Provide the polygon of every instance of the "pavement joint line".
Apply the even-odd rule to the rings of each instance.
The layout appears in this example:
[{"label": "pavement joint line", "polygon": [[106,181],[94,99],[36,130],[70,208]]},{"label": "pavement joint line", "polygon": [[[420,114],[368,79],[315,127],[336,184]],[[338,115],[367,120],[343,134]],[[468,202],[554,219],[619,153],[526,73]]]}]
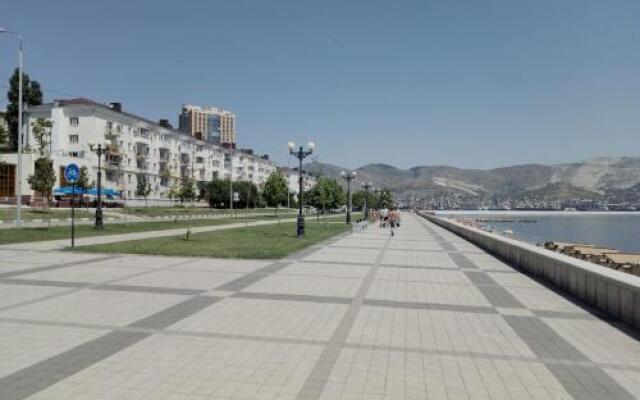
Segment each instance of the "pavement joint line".
[{"label": "pavement joint line", "polygon": [[[235,340],[289,344],[303,344],[325,346],[331,342],[325,340],[307,339],[296,339],[283,337],[221,333],[213,332],[167,329],[157,329],[140,327],[82,323],[72,322],[62,322],[16,318],[0,317],[0,323],[22,324],[27,325],[79,328],[106,331],[117,331],[146,333],[150,335],[158,335],[211,338],[225,340]],[[578,361],[555,358],[508,355],[467,351],[443,350],[428,348],[382,345],[345,342],[343,348],[393,351],[422,354],[441,355],[465,357],[474,357],[495,360],[509,360],[530,362],[546,364],[551,363],[566,365],[597,366],[602,368],[640,372],[640,365],[619,364],[588,361]]]},{"label": "pavement joint line", "polygon": [[390,308],[415,309],[436,310],[468,313],[485,314],[498,314],[499,312],[493,307],[487,306],[465,305],[460,305],[441,303],[411,302],[405,301],[399,301],[380,299],[365,299],[362,305]]},{"label": "pavement joint line", "polygon": [[294,263],[294,260],[286,260],[282,259],[270,264],[248,273],[229,282],[227,282],[213,289],[215,290],[234,291],[240,291],[281,270]]},{"label": "pavement joint line", "polygon": [[[69,294],[83,290],[92,289],[100,285],[110,284],[153,273],[159,271],[170,269],[190,262],[193,260],[191,259],[173,264],[171,264],[162,268],[150,269],[146,269],[134,274],[123,277],[121,277],[103,282],[91,283],[85,286],[78,287],[74,287],[70,290],[52,294],[50,295],[13,304],[8,305],[0,308],[0,312],[20,307],[22,306],[36,303],[54,298],[65,296]],[[116,259],[120,257],[113,257]]]},{"label": "pavement joint line", "polygon": [[290,301],[309,302],[320,303],[343,304],[350,304],[353,302],[353,298],[346,297],[332,296],[309,295],[305,294],[277,293],[251,292],[238,291],[230,296],[236,298],[255,299],[281,301]]},{"label": "pavement joint line", "polygon": [[544,364],[573,365],[587,367],[597,367],[640,372],[640,365],[635,365],[608,363],[600,363],[589,360],[582,361],[557,358],[541,357],[521,355],[511,355],[488,353],[469,351],[445,350],[430,348],[410,347],[391,345],[382,345],[347,342],[343,347],[354,349],[363,349],[398,352],[405,353],[424,354],[446,356],[473,358],[478,358],[492,360],[519,361]]},{"label": "pavement joint line", "polygon": [[[584,362],[590,362],[587,357],[537,316],[519,316],[502,314],[501,317],[540,360],[559,358],[565,360]],[[561,384],[569,394],[578,399],[589,398],[602,398],[632,399],[633,397],[625,388],[609,376],[599,366],[583,366],[572,364],[569,372],[567,365],[542,361],[544,365]],[[476,286],[493,307],[525,308],[519,300],[500,285],[494,287]],[[471,264],[475,266],[465,255],[449,255],[460,268]],[[478,274],[473,278],[469,277],[472,282],[479,279],[483,282],[494,281],[490,275],[480,278]],[[611,392],[604,398],[601,391],[605,388]],[[474,274],[465,270],[465,275]]]},{"label": "pavement joint line", "polygon": [[[302,259],[304,260],[298,260],[299,263],[318,264],[324,264],[341,265],[345,265],[362,266],[371,267],[371,263],[358,262],[344,261],[338,261],[312,260],[306,260]],[[377,251],[380,249],[368,249],[373,251]]]},{"label": "pavement joint line", "polygon": [[349,333],[363,304],[363,302],[374,280],[377,270],[393,237],[389,236],[380,250],[373,264],[362,282],[349,307],[342,317],[329,340],[329,344],[325,347],[313,366],[297,396],[298,400],[312,400],[320,398],[322,392],[328,381],[332,370],[340,354],[342,347],[347,341]]},{"label": "pavement joint line", "polygon": [[22,270],[5,272],[0,274],[0,278],[7,278],[33,273],[39,272],[59,269],[85,264],[89,264],[102,261],[121,258],[121,256],[115,255],[103,255],[103,256],[86,259],[82,260],[70,261],[69,262],[31,268],[26,269]]},{"label": "pavement joint line", "polygon": [[[0,399],[22,400],[63,380],[74,374],[111,356],[151,336],[150,332],[122,331],[112,331],[61,353],[0,378]],[[216,302],[219,298],[200,296],[194,296],[182,302],[157,312],[128,325],[129,327],[156,328],[165,327],[196,313]]]},{"label": "pavement joint line", "polygon": [[[6,278],[8,279],[0,279],[0,284],[23,285],[82,288],[94,290],[185,295],[201,295],[208,290],[160,286],[102,284],[83,282],[50,281],[40,280],[26,280]],[[229,297],[248,298],[270,300],[296,301],[339,304],[350,304],[353,299],[349,297],[267,292],[251,292],[239,291],[230,293]],[[488,310],[488,307],[476,306],[468,306],[443,303],[406,302],[378,299],[365,299],[363,305],[397,308],[414,309],[432,309],[465,312],[496,313]],[[565,319],[592,320],[599,318],[586,312],[559,311],[547,310],[529,310],[539,317]],[[446,286],[469,286],[469,283],[458,283],[423,281],[415,281],[430,284],[436,284]],[[363,280],[359,277],[327,276],[323,275],[320,277]],[[318,275],[291,274],[287,276],[295,276],[309,278],[314,278]],[[402,282],[403,280],[380,278],[376,278],[376,281],[395,281]],[[497,284],[476,284],[475,286],[493,287]]]},{"label": "pavement joint line", "polygon": [[322,249],[327,246],[330,246],[334,243],[350,235],[353,232],[347,231],[348,232],[343,232],[323,240],[312,245],[297,251],[293,253],[282,259],[288,261],[299,261],[308,256]]}]

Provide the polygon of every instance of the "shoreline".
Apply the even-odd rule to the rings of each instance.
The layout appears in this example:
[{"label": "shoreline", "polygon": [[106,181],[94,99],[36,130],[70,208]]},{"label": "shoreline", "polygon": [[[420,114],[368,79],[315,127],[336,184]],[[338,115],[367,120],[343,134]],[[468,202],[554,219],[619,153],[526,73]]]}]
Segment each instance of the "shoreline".
[{"label": "shoreline", "polygon": [[619,216],[640,215],[640,211],[570,211],[560,210],[556,211],[548,210],[434,210],[435,215],[502,215],[515,216],[513,215],[524,216],[528,215],[537,216],[552,216],[556,215],[569,216],[603,215],[610,216],[621,215]]}]

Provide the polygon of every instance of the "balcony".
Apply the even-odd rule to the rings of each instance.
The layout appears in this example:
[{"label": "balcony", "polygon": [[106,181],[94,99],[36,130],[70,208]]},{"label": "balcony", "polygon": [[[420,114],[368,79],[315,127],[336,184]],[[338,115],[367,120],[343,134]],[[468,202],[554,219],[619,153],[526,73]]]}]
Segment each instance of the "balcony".
[{"label": "balcony", "polygon": [[164,148],[160,148],[159,151],[159,160],[161,163],[165,163],[170,161],[171,157],[171,153],[170,153],[169,149]]},{"label": "balcony", "polygon": [[159,166],[159,174],[163,176],[167,176],[167,177],[171,175],[171,169],[169,165],[166,164],[168,163],[161,163]]},{"label": "balcony", "polygon": [[122,162],[123,156],[120,147],[116,145],[111,145],[105,154],[105,159],[108,165],[115,166],[119,166]]},{"label": "balcony", "polygon": [[110,139],[117,137],[121,135],[122,135],[122,129],[121,125],[116,127],[107,125],[104,130],[105,138]]},{"label": "balcony", "polygon": [[189,178],[190,174],[190,170],[188,166],[181,166],[180,171],[180,177],[183,179]]},{"label": "balcony", "polygon": [[136,165],[138,169],[147,170],[149,167],[149,163],[144,159],[138,159],[136,163]]}]

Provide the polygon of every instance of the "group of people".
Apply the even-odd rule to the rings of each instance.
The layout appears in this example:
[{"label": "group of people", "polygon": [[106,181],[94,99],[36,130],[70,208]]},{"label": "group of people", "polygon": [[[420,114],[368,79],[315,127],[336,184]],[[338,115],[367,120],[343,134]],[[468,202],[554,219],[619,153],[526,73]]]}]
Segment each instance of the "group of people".
[{"label": "group of people", "polygon": [[390,227],[390,231],[392,236],[394,235],[394,228],[400,227],[400,214],[398,210],[394,208],[390,209],[385,207],[380,209],[373,212],[373,219],[379,221],[379,225],[381,228]]}]

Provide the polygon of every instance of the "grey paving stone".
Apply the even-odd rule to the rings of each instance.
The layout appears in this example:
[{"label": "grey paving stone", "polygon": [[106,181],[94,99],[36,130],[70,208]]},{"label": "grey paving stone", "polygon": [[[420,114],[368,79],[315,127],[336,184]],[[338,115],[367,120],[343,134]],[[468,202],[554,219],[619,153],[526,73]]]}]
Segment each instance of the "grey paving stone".
[{"label": "grey paving stone", "polygon": [[497,285],[496,281],[483,271],[475,271],[463,270],[464,274],[468,277],[471,282],[477,285]]},{"label": "grey paving stone", "polygon": [[52,281],[33,279],[22,279],[6,278],[4,279],[0,279],[0,283],[14,285],[25,285],[36,286],[59,287],[84,287],[92,284],[88,282],[76,282],[56,281]]},{"label": "grey paving stone", "polygon": [[525,306],[515,297],[504,288],[496,284],[492,286],[480,285],[475,286],[480,290],[487,300],[493,307],[516,308],[525,308]]},{"label": "grey paving stone", "polygon": [[220,300],[220,298],[204,296],[196,296],[145,318],[128,325],[130,327],[157,329],[165,328],[211,305]]},{"label": "grey paving stone", "polygon": [[469,313],[496,314],[499,313],[492,307],[463,305],[447,304],[431,303],[409,302],[397,301],[378,299],[367,299],[362,303],[365,305],[372,306],[385,307],[409,309],[427,309],[434,310],[453,311]]},{"label": "grey paving stone", "polygon": [[235,291],[240,291],[246,288],[272,274],[288,266],[293,263],[293,259],[292,261],[282,261],[273,263],[234,280],[226,283],[216,288],[216,290]]},{"label": "grey paving stone", "polygon": [[205,290],[190,289],[182,288],[159,287],[153,286],[131,285],[109,284],[101,284],[93,287],[92,289],[97,290],[106,290],[115,291],[132,292],[155,293],[167,294],[190,295],[197,295],[206,292]]},{"label": "grey paving stone", "polygon": [[458,267],[466,269],[477,268],[477,266],[467,257],[464,254],[460,253],[449,253],[450,258],[451,258]]},{"label": "grey paving stone", "polygon": [[102,360],[131,345],[149,336],[149,333],[137,332],[119,332],[112,332],[48,359],[4,377],[0,381],[0,399],[20,400],[28,397],[72,375],[97,362]]},{"label": "grey paving stone", "polygon": [[88,264],[92,263],[116,258],[120,258],[120,256],[112,255],[102,256],[94,258],[82,260],[73,261],[64,263],[60,263],[53,265],[30,268],[26,268],[21,270],[2,273],[0,273],[0,278],[7,278],[44,271],[47,271],[64,268],[71,266]]},{"label": "grey paving stone", "polygon": [[543,310],[537,310],[533,309],[532,311],[536,316],[546,318],[574,319],[581,320],[594,320],[599,318],[589,313],[585,312],[584,313],[567,311]]},{"label": "grey paving stone", "polygon": [[505,316],[503,317],[511,327],[525,342],[536,355],[542,358],[552,358],[579,361],[588,361],[587,357],[579,351],[541,320],[533,317],[515,316]]},{"label": "grey paving stone", "polygon": [[297,301],[321,303],[344,304],[351,304],[353,300],[352,298],[332,296],[303,295],[299,294],[262,293],[253,292],[236,292],[229,297],[235,297],[255,299],[291,301]]},{"label": "grey paving stone", "polygon": [[319,398],[328,380],[332,370],[340,354],[341,349],[346,342],[350,331],[355,322],[358,313],[363,303],[365,297],[374,280],[377,269],[389,244],[390,238],[387,238],[384,246],[377,256],[375,262],[364,279],[349,308],[341,320],[330,339],[329,343],[324,349],[314,367],[306,379],[304,384],[297,397],[299,399],[310,400]]},{"label": "grey paving stone", "polygon": [[619,399],[623,400],[636,398],[624,388],[598,367],[594,367],[575,365],[568,365],[548,363],[545,365],[561,383],[564,387],[575,399],[586,400]]}]

